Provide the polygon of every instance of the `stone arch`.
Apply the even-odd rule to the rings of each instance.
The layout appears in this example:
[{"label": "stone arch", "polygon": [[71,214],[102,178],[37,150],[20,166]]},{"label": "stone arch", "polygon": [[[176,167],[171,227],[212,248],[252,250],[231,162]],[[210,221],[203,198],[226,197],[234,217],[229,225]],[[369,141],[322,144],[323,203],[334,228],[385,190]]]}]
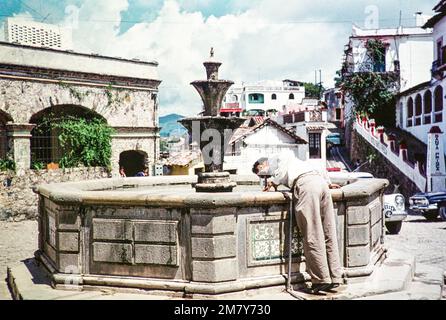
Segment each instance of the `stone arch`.
[{"label": "stone arch", "polygon": [[62,156],[63,152],[58,139],[58,132],[48,126],[45,122],[45,120],[56,121],[64,117],[69,116],[86,119],[92,119],[96,118],[107,122],[103,116],[83,106],[75,105],[56,105],[39,111],[31,116],[28,122],[37,126],[31,131],[31,167],[33,168],[36,164],[41,165],[45,165],[52,162],[58,162]]},{"label": "stone arch", "polygon": [[7,129],[6,124],[13,121],[12,117],[7,113],[1,110],[0,111],[0,159],[5,159],[9,150],[7,133]]},{"label": "stone arch", "polygon": [[147,166],[148,156],[146,152],[138,150],[128,150],[120,153],[119,160],[119,165],[120,169],[123,168],[126,175],[128,177],[136,176],[137,173],[143,171],[146,166]]}]

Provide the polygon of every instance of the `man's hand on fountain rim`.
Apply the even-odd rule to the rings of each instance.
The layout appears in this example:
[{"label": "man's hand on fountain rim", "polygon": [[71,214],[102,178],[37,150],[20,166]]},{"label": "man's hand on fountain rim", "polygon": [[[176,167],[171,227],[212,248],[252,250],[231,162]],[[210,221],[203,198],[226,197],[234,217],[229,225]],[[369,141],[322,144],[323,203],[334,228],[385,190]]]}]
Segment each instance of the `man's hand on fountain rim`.
[{"label": "man's hand on fountain rim", "polygon": [[273,183],[274,182],[268,181],[266,186],[264,187],[263,192],[269,192],[272,187],[274,188],[274,192],[278,192],[277,191],[278,186]]},{"label": "man's hand on fountain rim", "polygon": [[342,187],[340,185],[336,184],[332,184],[334,183],[330,184],[329,183],[329,188],[332,189],[339,189]]}]

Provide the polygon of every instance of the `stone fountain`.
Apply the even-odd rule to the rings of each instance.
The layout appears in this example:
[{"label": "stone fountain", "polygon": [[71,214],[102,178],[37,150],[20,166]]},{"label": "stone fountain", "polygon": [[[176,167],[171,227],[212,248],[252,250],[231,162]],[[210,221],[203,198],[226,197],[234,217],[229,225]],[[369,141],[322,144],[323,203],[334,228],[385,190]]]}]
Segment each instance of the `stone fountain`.
[{"label": "stone fountain", "polygon": [[[54,288],[86,290],[108,287],[140,290],[184,297],[220,297],[227,294],[246,294],[251,290],[276,288],[281,293],[286,283],[289,249],[292,255],[291,281],[299,286],[309,279],[306,273],[300,237],[296,229],[289,226],[290,193],[285,189],[280,192],[260,192],[257,176],[231,176],[222,170],[225,144],[233,130],[241,125],[244,119],[219,117],[218,113],[223,97],[232,82],[218,79],[218,69],[221,63],[213,61],[211,53],[211,60],[204,63],[208,75],[207,80],[191,82],[203,99],[204,111],[202,116],[180,121],[199,144],[205,161],[205,172],[197,176],[177,176],[105,179],[92,181],[72,182],[40,186],[35,190],[39,197],[39,249],[36,253],[37,262],[44,266]],[[382,212],[382,194],[389,181],[378,179],[362,179],[331,191],[338,222],[337,227],[340,253],[346,273],[346,280],[366,281],[385,258],[384,235],[384,218]],[[10,286],[20,292],[12,271],[9,277]],[[207,141],[212,138],[211,149]]]},{"label": "stone fountain", "polygon": [[[233,130],[237,129],[246,120],[238,117],[227,117],[219,116],[219,111],[221,107],[223,99],[227,91],[234,82],[227,80],[218,79],[218,70],[222,63],[214,60],[214,51],[211,47],[210,60],[203,63],[207,74],[207,80],[199,80],[191,82],[202,98],[204,109],[202,116],[198,117],[185,118],[179,121],[188,131],[193,141],[197,143],[200,147],[205,165],[205,173],[198,173],[198,183],[194,185],[197,192],[232,192],[233,188],[236,187],[236,183],[230,180],[229,172],[223,172],[224,154]],[[213,141],[208,141],[211,136]]]}]

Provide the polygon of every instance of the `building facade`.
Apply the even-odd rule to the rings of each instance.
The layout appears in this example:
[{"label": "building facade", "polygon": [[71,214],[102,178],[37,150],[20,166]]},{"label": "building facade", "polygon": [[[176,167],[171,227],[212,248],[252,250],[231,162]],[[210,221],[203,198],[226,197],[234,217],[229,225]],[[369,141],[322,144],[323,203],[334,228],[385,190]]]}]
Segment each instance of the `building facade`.
[{"label": "building facade", "polygon": [[296,135],[294,131],[286,128],[270,118],[265,119],[253,118],[246,121],[244,125],[237,129],[231,139],[227,148],[225,157],[224,170],[243,175],[252,174],[252,166],[256,160],[262,157],[268,157],[280,154],[284,154],[304,160],[307,160],[308,148],[307,141]]},{"label": "building facade", "polygon": [[305,97],[305,89],[302,82],[291,80],[285,80],[281,81],[266,81],[255,83],[245,83],[241,85],[233,85],[228,91],[223,102],[223,105],[220,111],[221,115],[230,114],[239,115],[244,112],[251,115],[258,114],[263,115],[269,112],[274,113],[282,111],[288,106],[300,104]]},{"label": "building facade", "polygon": [[339,124],[340,127],[343,127],[344,123],[344,95],[342,91],[338,88],[327,89],[323,94],[323,100],[327,109],[327,113],[328,121],[330,122]]},{"label": "building facade", "polygon": [[95,117],[105,120],[115,131],[112,137],[112,152],[111,163],[112,175],[119,175],[119,166],[125,167],[128,176],[157,161],[159,152],[158,102],[157,98],[159,83],[156,62],[145,62],[90,55],[45,48],[39,48],[2,42],[0,46],[0,129],[1,139],[0,156],[4,157],[8,154],[15,162],[18,175],[33,167],[35,163],[57,163],[60,155],[58,151],[57,132],[42,133],[34,130],[43,120],[51,115],[62,116],[66,115],[87,118]]},{"label": "building facade", "polygon": [[436,15],[429,20],[423,27],[427,30],[433,29],[432,43],[433,50],[426,56],[431,59],[429,67],[425,67],[424,73],[429,72],[429,79],[404,91],[402,91],[398,97],[396,108],[396,125],[402,129],[410,133],[426,144],[428,144],[428,134],[433,126],[438,126],[444,133],[446,130],[445,120],[446,115],[444,109],[445,102],[446,79],[446,1],[440,1],[434,8]]},{"label": "building facade", "polygon": [[13,18],[9,17],[5,21],[4,29],[6,42],[38,47],[43,47],[64,50],[72,50],[73,48],[71,30],[60,26],[25,20],[22,18]]}]

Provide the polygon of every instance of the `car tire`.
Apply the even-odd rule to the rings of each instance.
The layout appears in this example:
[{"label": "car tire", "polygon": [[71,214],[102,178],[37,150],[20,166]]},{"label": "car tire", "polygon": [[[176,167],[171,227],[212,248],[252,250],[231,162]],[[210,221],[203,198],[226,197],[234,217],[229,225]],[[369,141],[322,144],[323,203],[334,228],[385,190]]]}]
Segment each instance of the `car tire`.
[{"label": "car tire", "polygon": [[439,214],[442,220],[445,221],[446,221],[446,207],[440,207],[439,212]]},{"label": "car tire", "polygon": [[439,214],[439,210],[433,210],[429,211],[425,211],[423,214],[423,216],[427,219],[425,220],[432,221],[436,221]]},{"label": "car tire", "polygon": [[399,233],[401,229],[402,225],[402,221],[394,221],[390,222],[386,222],[385,225],[389,233],[390,234],[394,235]]}]

